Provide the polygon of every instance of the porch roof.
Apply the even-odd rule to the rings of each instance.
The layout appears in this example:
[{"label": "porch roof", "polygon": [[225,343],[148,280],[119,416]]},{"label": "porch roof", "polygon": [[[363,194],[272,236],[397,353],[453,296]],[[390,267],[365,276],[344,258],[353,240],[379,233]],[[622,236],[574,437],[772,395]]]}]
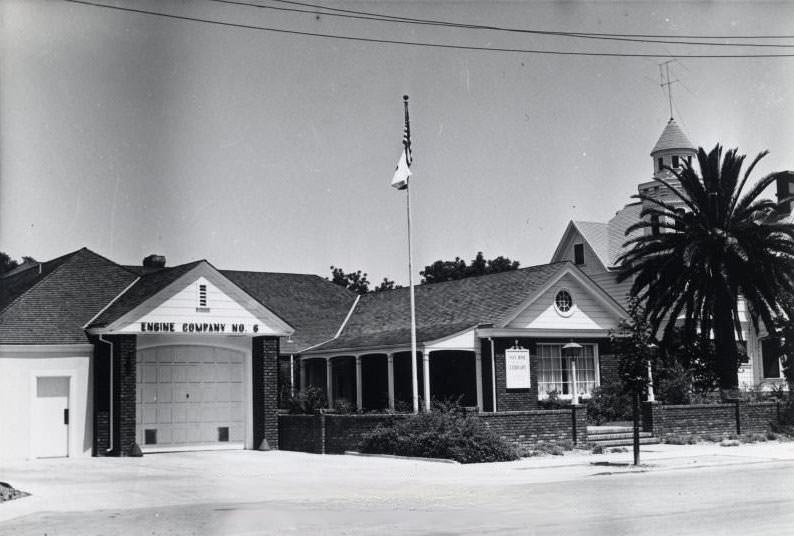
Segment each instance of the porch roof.
[{"label": "porch roof", "polygon": [[[439,283],[415,286],[416,301],[417,343],[422,344],[459,333],[482,324],[498,325],[503,321],[532,294],[539,289],[564,267],[573,265],[569,262],[559,262],[499,273]],[[349,350],[406,345],[410,345],[410,297],[408,288],[371,293],[362,296],[338,337],[311,349],[305,354],[324,353],[334,350]]]}]

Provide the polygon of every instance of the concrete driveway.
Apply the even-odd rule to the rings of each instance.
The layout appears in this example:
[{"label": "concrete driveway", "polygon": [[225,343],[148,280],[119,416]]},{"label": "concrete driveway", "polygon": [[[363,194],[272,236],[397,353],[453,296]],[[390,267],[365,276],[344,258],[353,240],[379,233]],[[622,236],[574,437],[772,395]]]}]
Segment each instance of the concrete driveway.
[{"label": "concrete driveway", "polygon": [[33,495],[0,505],[0,535],[7,521],[31,514],[60,513],[116,512],[170,507],[251,503],[272,503],[307,509],[316,504],[356,504],[360,507],[389,504],[389,508],[412,510],[418,505],[460,505],[509,487],[587,479],[597,475],[642,471],[650,472],[703,467],[794,462],[794,443],[772,443],[727,448],[716,445],[677,446],[656,445],[643,447],[643,468],[630,467],[631,452],[598,456],[581,453],[557,457],[532,458],[506,463],[463,465],[389,458],[305,454],[290,452],[224,451],[159,454],[136,458],[103,458],[38,460],[0,467],[0,478]]}]

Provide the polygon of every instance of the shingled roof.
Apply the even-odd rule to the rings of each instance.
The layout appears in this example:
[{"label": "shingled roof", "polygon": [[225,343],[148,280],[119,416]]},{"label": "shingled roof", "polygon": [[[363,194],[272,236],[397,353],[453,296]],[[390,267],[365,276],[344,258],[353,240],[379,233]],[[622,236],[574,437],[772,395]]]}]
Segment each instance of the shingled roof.
[{"label": "shingled roof", "polygon": [[15,281],[2,280],[4,297],[0,314],[0,344],[79,344],[88,342],[83,326],[135,279],[136,275],[88,249],[84,248],[43,264],[41,274],[34,268],[14,275]]},{"label": "shingled roof", "polygon": [[317,275],[222,270],[221,273],[284,320],[295,329],[291,343],[286,340],[281,340],[281,353],[296,353],[303,349],[326,341],[334,336],[344,320],[356,298],[356,294]]},{"label": "shingled roof", "polygon": [[[446,282],[415,286],[416,301],[417,341],[427,342],[450,336],[481,324],[498,324],[565,266],[572,266],[568,261],[531,267],[523,269]],[[338,338],[321,345],[312,351],[322,351],[410,344],[410,300],[408,287],[363,295]]]},{"label": "shingled roof", "polygon": [[669,150],[682,149],[695,150],[695,147],[672,117],[667,124],[656,144],[652,150],[651,155],[661,151]]}]

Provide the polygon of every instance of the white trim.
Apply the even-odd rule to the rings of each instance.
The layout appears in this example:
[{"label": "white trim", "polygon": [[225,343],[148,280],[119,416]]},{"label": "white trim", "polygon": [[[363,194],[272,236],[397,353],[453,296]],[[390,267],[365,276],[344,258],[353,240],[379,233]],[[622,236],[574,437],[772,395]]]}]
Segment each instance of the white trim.
[{"label": "white trim", "polygon": [[[575,301],[573,293],[569,288],[563,286],[556,289],[553,299],[553,304],[555,312],[560,316],[564,318],[567,318],[573,315],[575,311],[574,309]],[[570,306],[567,311],[562,311],[559,307],[557,301],[557,297],[563,292],[567,293],[570,300]]]},{"label": "white trim", "polygon": [[[94,347],[92,344],[56,344],[54,345],[0,345],[0,357],[4,357],[4,354],[32,354],[36,353],[47,354],[69,354],[68,357],[91,357]],[[80,355],[74,355],[79,352]],[[88,355],[82,355],[88,353]]]},{"label": "white trim", "polygon": [[547,280],[546,284],[541,287],[534,292],[511,312],[500,321],[497,327],[503,328],[512,322],[528,307],[543,296],[547,292],[557,285],[561,279],[567,275],[572,277],[589,292],[604,306],[618,318],[625,318],[627,313],[620,304],[616,301],[597,284],[588,277],[577,267],[571,263],[566,263],[558,272]]},{"label": "white trim", "polygon": [[157,447],[149,446],[145,447],[141,446],[142,453],[147,454],[153,454],[175,452],[209,451],[236,450],[242,450],[248,448],[244,442],[229,442],[227,443],[199,444],[182,446],[162,447]]},{"label": "white trim", "polygon": [[478,335],[483,338],[490,337],[504,338],[502,337],[535,338],[606,338],[610,336],[610,329],[598,329],[552,330],[540,328],[525,329],[523,328],[478,328]]},{"label": "white trim", "polygon": [[[592,347],[593,353],[594,389],[600,387],[600,366],[599,343],[595,342],[589,342],[585,341],[581,342],[577,341],[583,346],[588,346]],[[538,400],[546,400],[548,397],[540,390],[540,363],[541,357],[538,347],[543,346],[557,346],[561,347],[566,343],[562,342],[537,342],[536,347],[537,370],[536,383],[538,396]],[[558,392],[558,399],[572,400],[572,393],[564,394]],[[590,395],[581,395],[579,400],[585,399],[589,400],[592,396],[592,392]],[[577,383],[581,380],[577,379]]]},{"label": "white trim", "polygon": [[332,340],[338,338],[344,329],[359,302],[361,295],[357,295],[355,300],[342,323],[334,336]]},{"label": "white trim", "polygon": [[[39,459],[35,456],[34,433],[35,422],[34,415],[34,407],[36,403],[37,396],[38,378],[68,378],[69,390],[67,401],[67,407],[69,411],[69,422],[67,426],[67,458],[74,457],[77,453],[82,452],[82,449],[72,449],[72,441],[82,440],[74,432],[73,415],[80,415],[84,414],[84,408],[80,407],[76,404],[76,373],[74,369],[64,370],[43,370],[30,370],[30,403],[28,411],[30,425],[29,430],[28,444],[29,446],[28,455],[30,459]],[[86,427],[84,423],[84,433]]]},{"label": "white trim", "polygon": [[82,329],[85,330],[103,313],[133,286],[142,278],[138,276],[126,287],[115,297],[103,307],[87,322],[82,326]]},{"label": "white trim", "polygon": [[198,264],[158,291],[104,327],[90,329],[89,333],[113,333],[129,325],[151,312],[181,291],[189,284],[202,276],[273,331],[272,333],[261,333],[257,335],[280,336],[285,336],[293,334],[295,330],[285,321],[217,270],[206,261],[200,261]]}]

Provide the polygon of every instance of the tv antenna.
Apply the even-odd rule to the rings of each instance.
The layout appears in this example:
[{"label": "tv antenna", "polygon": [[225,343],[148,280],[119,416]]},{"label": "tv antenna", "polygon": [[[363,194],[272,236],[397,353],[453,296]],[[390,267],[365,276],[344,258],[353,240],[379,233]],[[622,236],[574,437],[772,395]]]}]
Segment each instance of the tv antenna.
[{"label": "tv antenna", "polygon": [[679,81],[678,79],[674,80],[671,80],[670,75],[670,64],[677,60],[669,60],[660,64],[659,63],[660,79],[660,87],[665,88],[666,86],[671,121],[673,118],[672,91],[672,84]]}]

